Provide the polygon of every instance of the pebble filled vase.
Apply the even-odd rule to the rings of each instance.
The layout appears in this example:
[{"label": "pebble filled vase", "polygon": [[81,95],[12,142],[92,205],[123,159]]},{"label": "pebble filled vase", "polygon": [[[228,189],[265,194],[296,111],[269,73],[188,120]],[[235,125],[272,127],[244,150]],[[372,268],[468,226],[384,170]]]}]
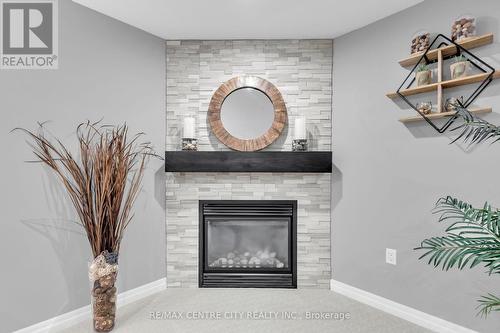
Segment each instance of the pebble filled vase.
[{"label": "pebble filled vase", "polygon": [[471,15],[462,15],[455,19],[452,24],[451,35],[451,39],[456,42],[465,40],[472,37],[476,36],[476,18]]},{"label": "pebble filled vase", "polygon": [[109,332],[115,327],[116,303],[116,298],[117,290],[115,285],[118,271],[117,256],[116,254],[104,251],[91,262],[89,266],[89,278],[91,282],[91,298],[94,330],[98,332]]},{"label": "pebble filled vase", "polygon": [[121,241],[128,224],[132,221],[133,204],[141,190],[142,179],[150,156],[157,156],[148,142],[142,142],[142,132],[131,136],[127,124],[114,126],[88,121],[76,126],[77,152],[73,152],[58,139],[44,134],[43,125],[36,131],[22,129],[30,139],[30,144],[37,159],[50,168],[61,182],[78,215],[78,222],[85,231],[91,250],[92,258],[88,265],[90,284],[94,331],[109,332],[114,328],[115,324],[117,290],[115,285],[118,271],[118,255]]}]

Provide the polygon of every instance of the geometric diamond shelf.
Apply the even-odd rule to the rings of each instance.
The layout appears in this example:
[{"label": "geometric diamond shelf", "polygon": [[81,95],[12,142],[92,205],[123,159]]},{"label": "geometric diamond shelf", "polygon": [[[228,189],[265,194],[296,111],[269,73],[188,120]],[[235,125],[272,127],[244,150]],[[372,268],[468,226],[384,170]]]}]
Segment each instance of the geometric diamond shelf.
[{"label": "geometric diamond shelf", "polygon": [[[447,130],[457,117],[457,112],[440,112],[444,110],[443,90],[446,89],[474,83],[479,83],[478,87],[468,96],[464,96],[463,102],[459,102],[464,108],[468,108],[485,88],[490,84],[493,79],[500,77],[500,71],[497,71],[491,66],[477,57],[463,46],[468,45],[467,42],[456,43],[440,33],[432,42],[429,47],[421,56],[418,60],[413,59],[411,62],[415,64],[411,71],[402,83],[396,92],[387,94],[387,97],[391,98],[400,97],[437,131],[441,133]],[[474,68],[478,69],[481,73],[461,78],[450,80],[443,80],[443,61],[459,55],[465,55],[467,59]],[[437,93],[437,112],[427,115],[420,112],[417,108],[407,97],[409,96],[434,91]],[[420,63],[430,64],[437,63],[437,82],[425,86],[411,87],[415,80],[415,72]],[[450,118],[443,126],[438,126],[433,120],[446,118]],[[490,112],[492,108],[481,108],[474,110],[469,110],[479,113]],[[481,45],[492,40],[492,35],[490,39],[484,39]],[[418,118],[412,117],[410,121]]]}]

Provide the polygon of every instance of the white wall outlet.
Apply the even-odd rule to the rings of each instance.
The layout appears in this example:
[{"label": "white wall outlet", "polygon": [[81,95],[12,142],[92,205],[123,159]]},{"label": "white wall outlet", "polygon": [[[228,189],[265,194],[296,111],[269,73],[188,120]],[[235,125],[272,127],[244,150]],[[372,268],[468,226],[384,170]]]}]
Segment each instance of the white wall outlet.
[{"label": "white wall outlet", "polygon": [[396,265],[396,263],[397,251],[394,249],[386,248],[386,263],[393,264],[391,265]]}]

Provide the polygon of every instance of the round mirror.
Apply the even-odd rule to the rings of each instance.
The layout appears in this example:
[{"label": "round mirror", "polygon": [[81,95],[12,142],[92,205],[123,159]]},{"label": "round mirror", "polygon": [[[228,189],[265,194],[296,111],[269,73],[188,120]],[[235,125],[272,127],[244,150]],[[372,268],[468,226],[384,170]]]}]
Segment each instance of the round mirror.
[{"label": "round mirror", "polygon": [[245,87],[234,91],[226,97],[222,105],[220,115],[222,124],[228,133],[237,138],[247,140],[256,138],[265,134],[272,126],[274,119],[274,107],[268,96],[261,91],[257,89],[249,87]]},{"label": "round mirror", "polygon": [[257,151],[270,145],[279,137],[285,127],[287,120],[287,112],[285,103],[279,91],[270,81],[254,76],[239,76],[231,79],[222,84],[214,93],[209,104],[208,119],[213,135],[231,149],[242,151]]}]

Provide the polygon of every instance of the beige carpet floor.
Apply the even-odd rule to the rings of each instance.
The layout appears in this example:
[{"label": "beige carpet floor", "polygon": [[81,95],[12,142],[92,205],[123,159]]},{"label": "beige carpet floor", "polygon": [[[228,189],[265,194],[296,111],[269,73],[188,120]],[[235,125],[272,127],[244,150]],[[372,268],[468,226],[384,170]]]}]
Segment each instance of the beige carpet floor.
[{"label": "beige carpet floor", "polygon": [[[328,332],[345,332],[354,333],[361,332],[380,333],[430,332],[425,329],[376,309],[327,290],[248,289],[169,289],[118,309],[116,326],[113,332],[120,333],[124,332],[165,333],[203,332],[230,333],[234,332],[253,333],[284,332],[288,333],[301,332],[311,333]],[[63,331],[68,333],[93,332],[91,320],[87,320]]]}]

